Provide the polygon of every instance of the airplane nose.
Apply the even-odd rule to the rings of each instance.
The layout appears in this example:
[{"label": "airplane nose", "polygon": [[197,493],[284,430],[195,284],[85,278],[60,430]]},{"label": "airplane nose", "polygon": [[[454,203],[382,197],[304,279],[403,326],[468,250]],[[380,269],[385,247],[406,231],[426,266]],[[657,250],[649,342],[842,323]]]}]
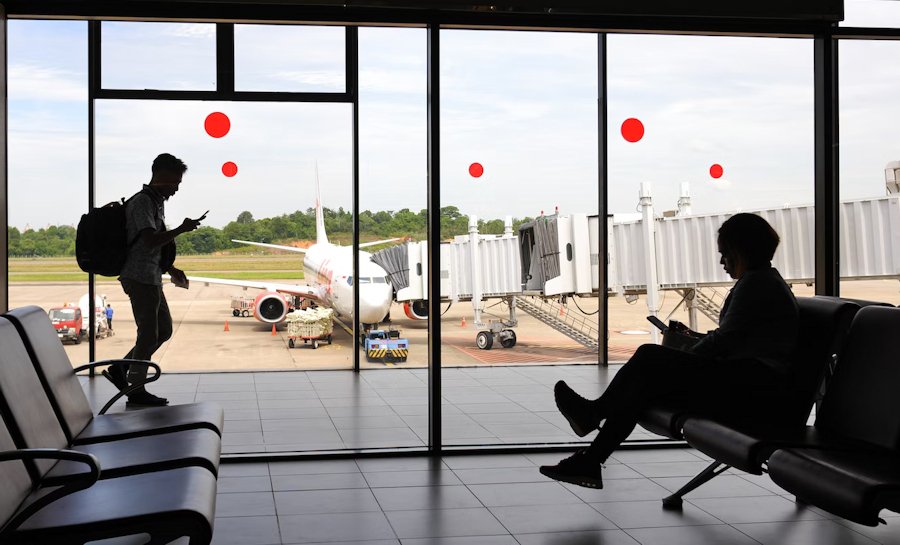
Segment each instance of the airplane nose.
[{"label": "airplane nose", "polygon": [[360,286],[360,323],[378,323],[384,320],[389,311],[392,300],[391,287],[388,285],[373,284]]}]

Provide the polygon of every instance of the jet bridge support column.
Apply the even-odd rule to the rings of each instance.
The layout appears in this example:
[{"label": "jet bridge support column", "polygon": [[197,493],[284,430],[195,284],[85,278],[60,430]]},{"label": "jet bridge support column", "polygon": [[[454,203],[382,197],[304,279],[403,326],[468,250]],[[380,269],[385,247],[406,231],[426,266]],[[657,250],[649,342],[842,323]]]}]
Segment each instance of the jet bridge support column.
[{"label": "jet bridge support column", "polygon": [[[649,182],[642,182],[640,187],[639,204],[643,214],[642,226],[644,241],[644,250],[646,257],[646,286],[648,311],[650,315],[657,316],[659,309],[659,287],[658,283],[655,242],[655,220],[653,211],[651,191]],[[659,344],[660,340],[658,328],[650,327],[652,343]]]},{"label": "jet bridge support column", "polygon": [[698,313],[697,304],[698,288],[692,288],[686,292],[685,303],[688,311],[689,321],[688,327],[695,331],[699,331]]},{"label": "jet bridge support column", "polygon": [[480,259],[479,237],[477,217],[473,215],[469,217],[469,223],[468,227],[470,263],[472,276],[472,294],[471,303],[473,308],[475,328],[480,328],[484,326],[482,319],[482,312],[481,308],[482,298],[481,266]]}]

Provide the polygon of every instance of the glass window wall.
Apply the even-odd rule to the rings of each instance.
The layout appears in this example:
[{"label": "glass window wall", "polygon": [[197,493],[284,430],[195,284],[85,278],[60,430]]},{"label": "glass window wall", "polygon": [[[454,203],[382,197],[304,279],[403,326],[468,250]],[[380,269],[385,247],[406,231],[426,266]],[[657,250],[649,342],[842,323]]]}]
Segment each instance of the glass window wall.
[{"label": "glass window wall", "polygon": [[[612,216],[610,241],[609,361],[626,361],[640,344],[661,341],[659,332],[644,318],[651,313],[663,321],[678,320],[701,332],[717,327],[719,313],[733,283],[720,264],[716,241],[718,225],[735,212],[755,212],[768,219],[782,239],[773,263],[798,295],[812,295],[814,198],[812,41],[806,40],[743,38],[609,35],[608,72],[609,212]],[[639,431],[632,438],[652,437]]]},{"label": "glass window wall", "polygon": [[[554,407],[552,385],[559,378],[596,384],[598,380],[598,325],[599,289],[590,272],[598,251],[587,242],[598,235],[597,38],[595,34],[449,30],[441,32],[441,273],[448,278],[441,291],[447,307],[442,316],[441,342],[443,417],[442,434],[446,445],[523,444],[571,441],[574,437]],[[572,270],[586,273],[576,287]],[[578,335],[561,334],[563,323]]]},{"label": "glass window wall", "polygon": [[839,25],[845,27],[861,27],[894,28],[900,27],[900,4],[891,0],[844,0],[844,7],[845,18]]},{"label": "glass window wall", "polygon": [[900,226],[896,223],[900,209],[900,142],[894,121],[900,112],[900,102],[895,91],[900,83],[900,70],[892,60],[900,51],[900,42],[842,40],[839,45],[840,109],[840,228],[841,296],[900,305]]},{"label": "glass window wall", "polygon": [[[445,30],[441,33],[441,179],[443,434],[445,445],[545,444],[575,439],[553,404],[552,384],[564,378],[585,395],[598,395],[616,370],[597,363],[624,361],[640,343],[654,339],[644,316],[650,312],[710,330],[730,284],[718,266],[714,231],[721,219],[739,210],[763,213],[783,236],[776,264],[800,296],[812,294],[813,104],[811,40],[613,35],[608,37],[609,155],[609,241],[599,244],[597,35],[586,33]],[[359,176],[360,244],[400,239],[362,248],[359,273],[352,272],[352,104],[101,100],[96,103],[96,204],[129,197],[150,180],[150,163],[158,153],[169,151],[189,164],[182,188],[167,204],[167,226],[208,213],[203,228],[179,238],[179,266],[195,279],[189,290],[165,287],[177,328],[173,337],[156,355],[179,401],[212,399],[225,405],[230,422],[226,452],[422,447],[427,443],[427,320],[424,287],[426,199],[426,31],[422,29],[360,28]],[[66,51],[87,51],[85,23],[10,22],[10,241],[27,248],[26,226],[53,221],[35,212],[44,207],[73,227],[85,206],[63,212],[87,196],[86,59]],[[103,23],[103,87],[126,89],[215,89],[214,25]],[[344,28],[236,26],[237,90],[344,91]],[[87,290],[84,276],[61,256],[66,293],[48,275],[58,264],[45,261],[31,269],[11,256],[11,304],[68,302]],[[122,357],[135,341],[130,305],[117,280],[97,277],[97,293],[115,308],[116,335],[97,340],[97,359]],[[380,290],[398,299],[376,318],[359,316],[376,341],[407,341],[406,352],[375,352],[350,331],[354,289],[359,289],[361,313],[373,305],[368,294]],[[265,313],[313,305],[337,311],[332,333],[314,337]],[[650,250],[640,218],[651,203],[659,290],[652,296],[641,266]],[[161,59],[151,81],[126,69],[115,44]],[[841,84],[851,109],[842,109],[842,130],[868,118],[860,105],[878,94]],[[29,42],[46,30],[62,39],[65,51],[38,58]],[[197,45],[198,54],[184,57],[143,37],[147,31]],[[842,150],[842,177],[872,158],[849,145]],[[48,179],[66,180],[37,206],[26,188]],[[317,206],[329,242],[346,247],[317,254]],[[40,297],[13,286],[26,277],[46,284]],[[255,49],[268,29],[285,41],[267,52]],[[609,294],[600,294],[601,253],[610,262]],[[599,332],[601,295],[609,297],[609,332]],[[361,375],[351,373],[354,343],[360,342]],[[231,374],[178,376],[177,371],[245,371]],[[383,251],[406,248],[398,268]],[[255,71],[254,57],[283,67]],[[611,351],[597,354],[606,333]],[[841,197],[861,189],[846,182]],[[859,150],[874,148],[862,137]],[[842,53],[842,68],[854,56]]]},{"label": "glass window wall", "polygon": [[[200,229],[177,237],[178,257],[175,264],[193,279],[187,291],[164,281],[164,291],[174,322],[174,335],[153,357],[166,373],[243,371],[220,380],[202,375],[198,384],[185,385],[197,399],[214,400],[225,407],[228,418],[244,422],[232,428],[225,450],[232,452],[336,449],[345,447],[315,392],[313,373],[250,373],[258,371],[351,369],[353,337],[335,322],[329,343],[324,321],[296,325],[287,312],[313,305],[341,309],[352,296],[352,288],[338,289],[329,282],[335,274],[350,274],[337,250],[328,255],[302,252],[316,242],[316,205],[322,203],[325,228],[332,243],[352,244],[345,217],[351,204],[351,106],[346,104],[185,102],[179,101],[102,100],[97,103],[97,136],[96,187],[97,203],[130,197],[151,179],[150,164],[159,153],[173,153],[189,166],[179,190],[166,204],[166,222],[169,229],[209,211]],[[135,328],[128,298],[115,281],[105,287],[107,297],[116,303],[116,335],[97,344],[98,358],[122,357],[134,343]],[[227,133],[215,139],[207,132],[210,116],[226,116],[230,122]],[[139,119],[145,130],[136,134],[129,120]],[[254,420],[258,429],[244,430]]]},{"label": "glass window wall", "polygon": [[[87,277],[76,265],[74,248],[76,224],[88,206],[87,67],[87,23],[81,22],[44,21],[8,21],[8,177],[7,196],[9,257],[8,276],[9,306],[38,305],[48,311],[70,358],[77,365],[88,361],[89,303]],[[105,326],[98,322],[99,334],[104,334]]]},{"label": "glass window wall", "polygon": [[108,89],[153,90],[216,90],[216,44],[215,25],[205,23],[103,22],[101,26],[102,40],[101,84]]},{"label": "glass window wall", "polygon": [[235,25],[235,90],[240,91],[323,92],[343,92],[346,86],[345,67],[345,28],[279,25]]}]

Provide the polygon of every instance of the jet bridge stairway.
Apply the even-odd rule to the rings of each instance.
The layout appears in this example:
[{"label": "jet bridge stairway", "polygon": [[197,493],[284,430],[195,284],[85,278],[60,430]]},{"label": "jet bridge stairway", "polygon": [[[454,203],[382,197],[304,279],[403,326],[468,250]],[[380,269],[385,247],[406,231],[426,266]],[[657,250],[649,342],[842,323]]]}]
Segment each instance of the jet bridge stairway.
[{"label": "jet bridge stairway", "polygon": [[727,291],[724,293],[716,288],[697,288],[692,291],[694,291],[693,306],[715,323],[718,324],[721,310],[725,300]]},{"label": "jet bridge stairway", "polygon": [[[676,291],[682,296],[682,300],[690,314],[690,322],[689,326],[696,331],[698,327],[696,316],[697,311],[701,312],[714,323],[718,324],[721,310],[728,292],[728,290],[721,290],[715,287],[696,287],[679,289]],[[673,311],[677,310],[678,306]]]},{"label": "jet bridge stairway", "polygon": [[559,332],[571,338],[584,346],[594,350],[599,350],[599,331],[596,318],[573,310],[554,301],[531,296],[525,297],[518,295],[515,299],[516,309],[523,311]]}]

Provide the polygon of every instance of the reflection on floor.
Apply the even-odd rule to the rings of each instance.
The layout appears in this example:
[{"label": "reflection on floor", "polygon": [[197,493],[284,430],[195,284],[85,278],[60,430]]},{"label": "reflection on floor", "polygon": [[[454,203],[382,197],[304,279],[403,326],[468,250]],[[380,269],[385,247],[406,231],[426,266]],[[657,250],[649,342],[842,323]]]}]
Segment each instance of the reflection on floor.
[{"label": "reflection on floor", "polygon": [[538,473],[537,465],[558,460],[559,454],[448,456],[436,461],[425,458],[389,458],[294,462],[225,464],[221,468],[213,545],[254,545],[312,543],[353,543],[357,545],[539,545],[680,545],[851,545],[900,543],[900,517],[887,515],[888,525],[872,529],[836,519],[817,509],[800,506],[767,478],[737,473],[724,474],[688,496],[681,512],[664,511],[659,499],[682,484],[707,463],[698,452],[687,449],[620,451],[606,464],[604,490],[591,490],[550,481]]},{"label": "reflection on floor", "polygon": [[[226,422],[223,444],[224,453],[271,452],[425,446],[428,432],[427,369],[391,369],[363,371],[358,375],[348,371],[318,371],[188,374],[165,374],[147,389],[176,403],[210,400],[224,406]],[[598,396],[618,367],[569,365],[562,366],[473,367],[444,369],[442,373],[443,395],[443,435],[445,444],[458,445],[563,443],[579,440],[555,407],[552,388],[557,379],[565,380],[584,395]],[[96,408],[101,406],[114,392],[113,386],[100,376],[84,380],[87,394]],[[633,437],[641,438],[651,437],[639,429]],[[124,402],[119,402],[111,411],[125,410]]]}]

